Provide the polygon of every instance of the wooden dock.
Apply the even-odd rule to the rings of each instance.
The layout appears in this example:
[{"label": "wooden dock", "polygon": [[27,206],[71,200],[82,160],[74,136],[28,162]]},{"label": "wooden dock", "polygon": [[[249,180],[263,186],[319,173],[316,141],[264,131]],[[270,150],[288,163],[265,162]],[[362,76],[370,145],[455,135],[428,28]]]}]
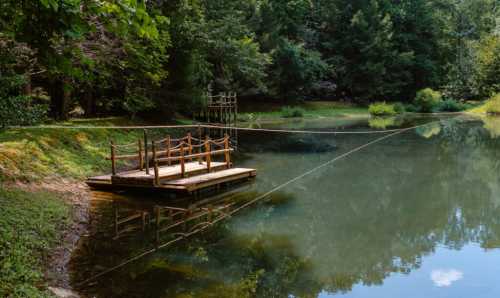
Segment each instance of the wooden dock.
[{"label": "wooden dock", "polygon": [[208,94],[206,104],[200,112],[200,118],[209,123],[221,123],[225,124],[236,123],[237,120],[238,108],[237,94],[234,92],[223,93],[216,95],[212,95]]},{"label": "wooden dock", "polygon": [[[142,188],[161,189],[175,191],[182,191],[190,193],[210,187],[218,187],[222,184],[236,181],[247,180],[256,176],[256,170],[247,168],[233,168],[230,156],[234,150],[230,145],[230,140],[227,134],[222,138],[217,140],[211,140],[207,135],[204,139],[196,138],[189,134],[181,139],[174,139],[170,137],[157,141],[152,141],[150,145],[141,140],[133,144],[123,145],[111,144],[110,150],[111,174],[93,177],[89,177],[86,182],[90,187],[100,187],[111,186],[121,188]],[[137,164],[135,168],[117,171],[117,163],[122,160],[135,162]],[[121,150],[128,150],[127,154],[119,154]],[[135,151],[130,154],[130,150]],[[218,156],[221,160],[217,161]]]}]

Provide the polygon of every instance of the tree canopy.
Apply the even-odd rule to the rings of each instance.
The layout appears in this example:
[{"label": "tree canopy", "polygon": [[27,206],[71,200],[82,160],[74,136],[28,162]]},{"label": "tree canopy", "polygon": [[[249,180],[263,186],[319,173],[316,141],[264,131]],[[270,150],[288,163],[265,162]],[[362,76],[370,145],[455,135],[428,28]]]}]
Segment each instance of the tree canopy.
[{"label": "tree canopy", "polygon": [[[30,106],[38,101],[50,107],[50,116],[64,119],[76,106],[81,107],[87,116],[102,114],[134,114],[153,109],[172,115],[176,111],[189,112],[199,106],[209,85],[215,91],[235,91],[247,100],[266,98],[290,101],[314,99],[345,100],[364,103],[379,101],[411,101],[419,90],[426,88],[442,90],[445,95],[456,100],[487,97],[500,91],[499,71],[500,59],[500,0],[250,0],[161,0],[155,1],[133,0],[38,0],[28,1],[6,0],[0,3],[0,68],[3,82],[9,80],[17,82],[17,88],[8,83],[0,87],[2,100],[22,96],[21,105]],[[22,50],[22,56],[7,53],[15,49]]]}]

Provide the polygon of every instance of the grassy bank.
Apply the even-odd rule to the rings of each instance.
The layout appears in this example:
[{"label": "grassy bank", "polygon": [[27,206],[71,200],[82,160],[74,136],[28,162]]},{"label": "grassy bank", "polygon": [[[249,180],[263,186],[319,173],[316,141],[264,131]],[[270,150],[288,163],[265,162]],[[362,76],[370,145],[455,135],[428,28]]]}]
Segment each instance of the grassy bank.
[{"label": "grassy bank", "polygon": [[[347,103],[337,102],[312,101],[289,106],[302,110],[300,118],[301,117],[310,119],[328,117],[352,117],[369,116],[368,108],[363,106],[359,106]],[[253,121],[268,121],[279,120],[287,117],[282,105],[262,105],[264,106],[252,107],[246,107],[243,112],[240,112],[237,119],[242,122]]]},{"label": "grassy bank", "polygon": [[[47,256],[56,253],[52,248],[66,245],[62,239],[67,224],[80,221],[72,218],[76,214],[71,207],[71,202],[77,200],[78,187],[87,175],[110,172],[110,163],[105,159],[109,154],[109,141],[113,140],[118,143],[132,143],[143,133],[139,130],[127,130],[75,128],[69,129],[37,128],[30,129],[12,129],[0,131],[0,215],[0,279],[0,297],[44,297],[49,296],[46,290],[44,275],[51,264],[47,264]],[[90,127],[97,126],[124,125],[138,124],[117,118],[81,120],[62,123],[57,125]]]},{"label": "grassy bank", "polygon": [[[105,159],[109,154],[109,143],[111,139],[118,144],[132,143],[136,141],[142,134],[141,130],[89,129],[83,128],[73,129],[33,128],[35,129],[13,129],[0,132],[0,180],[7,181],[37,182],[49,178],[56,179],[60,178],[69,179],[81,179],[89,175],[109,171],[109,162]],[[75,121],[62,124],[69,126],[89,126],[131,125],[131,123],[118,119]]]},{"label": "grassy bank", "polygon": [[61,232],[70,220],[70,208],[63,199],[47,192],[38,192],[34,193],[2,187],[0,193],[0,297],[50,297],[45,289],[43,273],[51,248],[58,244],[61,237]]}]

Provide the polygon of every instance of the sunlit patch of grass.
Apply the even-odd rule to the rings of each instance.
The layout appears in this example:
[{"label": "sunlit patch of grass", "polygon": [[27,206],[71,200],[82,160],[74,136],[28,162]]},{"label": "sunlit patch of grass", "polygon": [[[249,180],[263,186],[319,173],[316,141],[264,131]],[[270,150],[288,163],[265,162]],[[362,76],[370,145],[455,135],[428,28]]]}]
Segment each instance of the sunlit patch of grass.
[{"label": "sunlit patch of grass", "polygon": [[[119,144],[135,142],[142,136],[142,131],[136,130],[101,129],[68,129],[46,128],[37,128],[33,129],[13,129],[0,132],[0,180],[12,180],[33,181],[53,176],[80,179],[89,175],[109,172],[110,163],[105,158],[110,155],[109,143],[111,139]],[[116,125],[115,121],[105,123]],[[93,122],[85,122],[90,126]]]},{"label": "sunlit patch of grass", "polygon": [[0,190],[0,234],[0,297],[51,297],[44,288],[42,269],[46,260],[48,252],[59,241],[61,228],[69,223],[70,209],[61,199],[52,194],[45,192],[30,193],[25,191],[8,189],[1,185]]}]

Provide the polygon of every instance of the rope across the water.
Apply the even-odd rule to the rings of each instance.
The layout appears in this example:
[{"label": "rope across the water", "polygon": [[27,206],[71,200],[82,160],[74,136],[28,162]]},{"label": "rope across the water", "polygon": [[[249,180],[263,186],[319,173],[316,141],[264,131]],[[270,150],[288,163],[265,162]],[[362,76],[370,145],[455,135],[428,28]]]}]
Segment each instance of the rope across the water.
[{"label": "rope across the water", "polygon": [[350,155],[362,150],[367,147],[404,132],[428,125],[435,122],[431,122],[426,124],[400,129],[388,135],[383,136],[376,139],[353,149],[334,158],[296,177],[291,179],[286,182],[251,200],[222,216],[216,219],[209,224],[201,227],[200,228],[169,241],[155,248],[150,249],[121,263],[95,275],[82,282],[77,284],[77,286],[81,286],[98,278],[146,256],[160,249],[170,246],[191,236],[207,229],[211,226],[256,203],[266,198],[273,193],[307,176]]},{"label": "rope across the water", "polygon": [[261,132],[278,133],[316,134],[328,134],[332,135],[347,134],[381,134],[402,131],[412,128],[400,128],[384,130],[374,130],[352,131],[344,131],[340,130],[334,131],[298,130],[280,129],[250,128],[231,126],[224,126],[204,124],[195,124],[191,125],[169,125],[147,126],[62,126],[52,125],[30,126],[12,126],[8,129],[121,129],[125,130],[144,129],[189,129],[198,128],[217,129],[226,130],[249,131]]}]

